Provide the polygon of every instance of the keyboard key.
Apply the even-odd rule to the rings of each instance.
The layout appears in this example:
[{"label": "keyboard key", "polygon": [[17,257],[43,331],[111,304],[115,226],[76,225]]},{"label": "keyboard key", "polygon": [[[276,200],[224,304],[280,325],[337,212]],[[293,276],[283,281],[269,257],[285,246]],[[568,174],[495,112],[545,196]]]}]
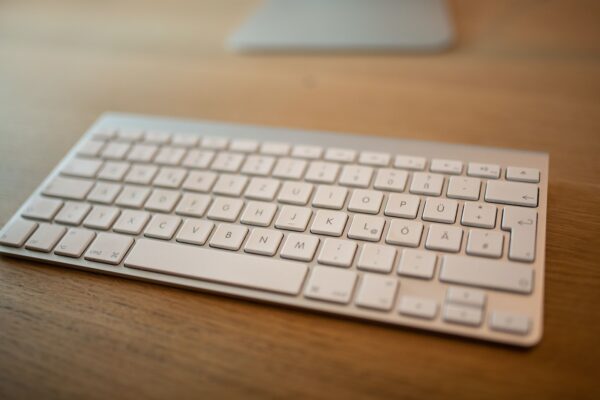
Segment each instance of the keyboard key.
[{"label": "keyboard key", "polygon": [[101,182],[97,182],[91,192],[88,194],[87,199],[90,202],[100,203],[105,204],[112,204],[121,190],[122,186],[118,184],[109,183]]},{"label": "keyboard key", "polygon": [[109,233],[98,233],[98,234],[92,244],[87,251],[84,258],[87,260],[114,265],[118,265],[122,260],[129,249],[134,242],[134,239],[128,236]]},{"label": "keyboard key", "polygon": [[397,155],[394,160],[394,167],[397,168],[412,170],[419,171],[424,171],[426,164],[426,159],[422,157],[415,157],[411,156]]},{"label": "keyboard key", "polygon": [[470,326],[480,326],[483,318],[483,311],[479,308],[467,307],[454,304],[446,304],[444,307],[443,318],[445,322],[453,323]]},{"label": "keyboard key", "polygon": [[442,175],[425,173],[421,172],[414,172],[412,182],[410,188],[410,193],[416,194],[420,194],[432,196],[440,196],[442,192],[442,189],[444,181],[444,176]]},{"label": "keyboard key", "polygon": [[266,176],[270,174],[274,166],[275,162],[275,158],[270,156],[255,155],[251,155],[247,157],[241,171],[244,174],[260,176]]},{"label": "keyboard key", "polygon": [[124,142],[134,142],[142,139],[143,137],[143,131],[139,129],[118,129],[117,132],[116,136],[116,140]]},{"label": "keyboard key", "polygon": [[463,208],[461,223],[463,225],[491,229],[495,227],[497,210],[495,206],[483,203],[465,202]]},{"label": "keyboard key", "polygon": [[384,277],[373,274],[364,274],[362,278],[356,299],[356,303],[358,306],[378,310],[386,311],[391,310],[397,293],[398,281],[393,278]]},{"label": "keyboard key", "polygon": [[162,165],[166,165],[175,166],[180,164],[186,152],[186,149],[178,147],[166,146],[162,146],[154,159],[154,162]]},{"label": "keyboard key", "polygon": [[313,199],[312,205],[313,207],[326,208],[330,209],[339,210],[343,208],[348,193],[348,189],[338,186],[319,185]]},{"label": "keyboard key", "polygon": [[66,166],[62,169],[61,174],[63,175],[86,178],[92,178],[96,176],[102,164],[102,161],[93,159],[85,159],[75,158],[68,162]]},{"label": "keyboard key", "polygon": [[152,218],[146,229],[145,228],[144,236],[159,239],[170,240],[173,236],[181,223],[181,218],[169,215],[155,214]]},{"label": "keyboard key", "polygon": [[423,220],[426,221],[438,222],[451,224],[455,222],[458,206],[458,202],[454,200],[438,198],[427,198],[425,204],[423,214]]},{"label": "keyboard key", "polygon": [[198,145],[199,139],[195,134],[190,134],[181,133],[173,135],[171,142],[172,146],[186,147],[194,147]]},{"label": "keyboard key", "polygon": [[490,260],[460,256],[452,256],[446,255],[443,258],[440,274],[440,280],[444,282],[454,283],[519,293],[530,293],[533,289],[533,281],[534,273],[533,269],[526,265],[519,265],[509,262]]},{"label": "keyboard key", "polygon": [[283,233],[272,229],[257,228],[253,229],[247,242],[244,248],[244,251],[250,253],[271,256],[275,255],[283,238]]},{"label": "keyboard key", "polygon": [[318,210],[312,224],[311,229],[311,233],[321,234],[331,236],[336,236],[338,237],[342,235],[348,219],[348,215],[344,212],[323,210]]},{"label": "keyboard key", "polygon": [[54,254],[75,258],[79,258],[87,248],[91,242],[95,237],[95,232],[90,231],[83,229],[71,228],[63,237],[59,244],[55,247]]},{"label": "keyboard key", "polygon": [[376,178],[374,184],[375,189],[390,191],[395,192],[400,192],[404,191],[408,177],[408,175],[406,171],[390,169],[388,168],[383,168],[378,170]]},{"label": "keyboard key", "polygon": [[115,161],[106,161],[98,173],[98,178],[100,179],[114,181],[122,181],[130,166],[129,162]]},{"label": "keyboard key", "polygon": [[129,143],[109,142],[104,148],[101,153],[101,157],[107,159],[120,160],[124,159],[131,146]]},{"label": "keyboard key", "polygon": [[91,209],[92,208],[90,204],[70,201],[66,201],[64,205],[60,211],[56,216],[54,220],[55,222],[68,225],[80,225]]},{"label": "keyboard key", "polygon": [[47,253],[49,253],[63,236],[66,232],[66,228],[62,226],[42,223],[25,244],[25,249]]},{"label": "keyboard key", "polygon": [[323,152],[323,148],[318,146],[301,145],[297,145],[293,147],[291,155],[293,157],[303,158],[310,159],[316,159],[320,158]]},{"label": "keyboard key", "polygon": [[421,240],[423,229],[423,224],[418,221],[408,221],[396,219],[392,219],[388,233],[386,237],[386,243],[391,244],[412,247],[418,247]]},{"label": "keyboard key", "polygon": [[434,274],[437,257],[435,253],[425,251],[409,249],[403,250],[397,272],[400,275],[424,279],[432,279]]},{"label": "keyboard key", "polygon": [[429,231],[425,246],[427,249],[444,251],[449,252],[459,252],[461,245],[463,232],[461,228],[436,224],[430,224]]},{"label": "keyboard key", "polygon": [[151,189],[147,187],[133,186],[127,186],[124,187],[115,201],[116,205],[124,207],[133,208],[138,209],[142,207],[148,198],[151,192]]},{"label": "keyboard key", "polygon": [[525,182],[534,183],[539,183],[540,179],[540,170],[532,168],[512,167],[507,167],[506,172],[506,180]]},{"label": "keyboard key", "polygon": [[351,149],[332,148],[328,148],[325,153],[324,158],[325,160],[332,161],[336,162],[349,163],[353,162],[356,158],[356,151]]},{"label": "keyboard key", "polygon": [[211,169],[216,171],[225,172],[238,172],[245,158],[243,154],[227,152],[220,152],[215,158],[211,165]]},{"label": "keyboard key", "polygon": [[321,264],[347,268],[351,266],[357,249],[357,245],[355,242],[347,240],[327,238],[325,240],[318,258],[318,262]]},{"label": "keyboard key", "polygon": [[157,145],[151,144],[140,143],[132,146],[130,151],[127,156],[127,161],[142,162],[148,163],[153,160],[159,149]]},{"label": "keyboard key", "polygon": [[167,132],[154,130],[152,131],[147,131],[145,134],[144,138],[144,142],[149,143],[161,145],[169,143],[171,139],[171,134]]},{"label": "keyboard key", "polygon": [[289,144],[280,142],[263,142],[260,148],[260,153],[263,154],[277,156],[285,156],[289,154],[291,147]]},{"label": "keyboard key", "polygon": [[396,250],[389,246],[380,245],[367,243],[363,245],[357,265],[358,269],[375,272],[388,273],[392,271],[396,256]]},{"label": "keyboard key", "polygon": [[212,199],[209,195],[190,193],[184,193],[176,208],[175,213],[179,215],[189,216],[194,217],[202,217],[205,213],[212,200]]},{"label": "keyboard key", "polygon": [[307,228],[309,220],[312,215],[312,211],[310,208],[290,206],[283,206],[280,213],[275,223],[275,228],[296,231],[305,231]]},{"label": "keyboard key", "polygon": [[298,205],[306,205],[309,200],[313,190],[313,185],[308,183],[302,182],[295,182],[287,181],[283,183],[283,184],[278,197],[278,201],[282,203]]},{"label": "keyboard key", "polygon": [[187,218],[184,222],[176,237],[176,241],[184,243],[199,245],[204,245],[213,229],[215,224],[209,221],[192,218]]},{"label": "keyboard key", "polygon": [[204,169],[208,168],[210,164],[213,160],[215,156],[215,152],[210,150],[191,149],[189,150],[182,163],[183,166],[190,168],[200,169]]},{"label": "keyboard key", "polygon": [[241,223],[251,225],[261,226],[265,227],[270,225],[272,221],[277,210],[277,205],[272,203],[250,201],[247,205],[245,210],[240,220]]},{"label": "keyboard key", "polygon": [[320,266],[314,266],[304,293],[305,297],[313,299],[343,304],[348,304],[352,296],[357,278],[356,272],[335,268]]},{"label": "keyboard key", "polygon": [[450,198],[462,199],[467,200],[478,200],[479,196],[481,183],[479,179],[473,178],[453,176],[449,178],[449,182],[447,192],[447,196]]},{"label": "keyboard key", "polygon": [[383,193],[378,191],[356,189],[358,190],[354,190],[348,205],[348,210],[350,211],[371,214],[378,214],[382,204],[383,200]]},{"label": "keyboard key", "polygon": [[248,153],[252,153],[257,151],[259,145],[257,141],[253,140],[235,139],[230,142],[229,150],[237,152]]},{"label": "keyboard key", "polygon": [[[210,249],[192,246],[185,246],[174,243],[142,239],[135,245],[125,262],[125,267],[147,270],[166,274],[227,284],[291,295],[297,295],[300,291],[308,269],[306,265],[299,263],[233,253],[220,252]],[[200,266],[196,260],[203,260]]]},{"label": "keyboard key", "polygon": [[46,187],[43,191],[43,194],[52,197],[56,197],[66,199],[79,200],[83,200],[87,195],[95,183],[93,181],[75,178],[55,177]]},{"label": "keyboard key", "polygon": [[87,157],[97,157],[104,146],[106,142],[99,140],[89,140],[82,144],[78,150],[76,155]]},{"label": "keyboard key", "polygon": [[453,174],[458,175],[462,173],[463,163],[457,160],[433,159],[431,162],[430,171],[433,172],[440,173]]},{"label": "keyboard key", "polygon": [[316,161],[312,161],[309,165],[309,167],[306,173],[305,180],[309,182],[322,183],[326,183],[330,184],[335,182],[337,178],[340,167],[339,164],[328,162]]},{"label": "keyboard key", "polygon": [[492,179],[497,179],[500,177],[500,173],[501,169],[500,166],[493,164],[469,163],[468,166],[467,175],[475,177],[487,178]]},{"label": "keyboard key", "polygon": [[389,165],[391,157],[390,154],[386,153],[378,152],[364,151],[360,153],[358,163],[361,164],[373,166],[385,166]]},{"label": "keyboard key", "polygon": [[245,197],[251,199],[256,200],[273,201],[278,190],[280,186],[280,181],[275,179],[267,178],[259,178],[255,177],[251,179],[249,184],[244,194]]},{"label": "keyboard key", "polygon": [[201,146],[204,148],[216,150],[223,150],[227,148],[229,141],[227,138],[219,137],[204,137],[201,141]]},{"label": "keyboard key", "polygon": [[212,247],[236,251],[240,249],[241,245],[247,234],[248,228],[239,225],[227,224],[219,224],[216,229],[210,241],[210,246]]},{"label": "keyboard key", "polygon": [[416,218],[420,203],[420,199],[418,196],[403,194],[393,193],[389,195],[384,214],[388,216],[412,219]]},{"label": "keyboard key", "polygon": [[135,235],[139,235],[142,231],[150,219],[150,214],[144,211],[123,210],[121,214],[115,224],[113,230],[118,233],[122,233]]},{"label": "keyboard key", "polygon": [[374,171],[372,167],[364,166],[349,165],[345,165],[342,170],[342,172],[339,181],[339,185],[361,188],[366,188],[370,185]]},{"label": "keyboard key", "polygon": [[481,290],[468,288],[458,287],[449,287],[447,291],[446,298],[446,303],[451,303],[468,306],[482,308],[484,307],[486,300],[486,296],[485,292]]},{"label": "keyboard key", "polygon": [[507,230],[511,232],[508,257],[512,260],[527,262],[533,262],[535,258],[535,248],[537,225],[537,213],[535,210],[508,206],[510,207],[504,207],[502,223],[502,229]]},{"label": "keyboard key", "polygon": [[125,177],[125,182],[138,184],[143,185],[149,185],[158,171],[158,167],[154,165],[133,165]]},{"label": "keyboard key", "polygon": [[145,204],[145,209],[152,211],[156,211],[168,213],[172,212],[179,199],[181,195],[179,191],[170,190],[164,189],[154,189]]},{"label": "keyboard key", "polygon": [[59,200],[55,199],[51,199],[39,197],[29,202],[22,215],[24,217],[44,221],[51,221],[61,208],[63,206],[63,202]]},{"label": "keyboard key", "polygon": [[504,236],[499,232],[476,229],[470,229],[466,250],[467,254],[471,255],[495,258],[499,258],[502,256],[503,242]]},{"label": "keyboard key", "polygon": [[120,213],[119,209],[114,207],[102,206],[94,206],[91,211],[84,220],[83,225],[86,227],[95,229],[106,230],[110,229]]},{"label": "keyboard key", "polygon": [[319,238],[315,236],[303,234],[291,233],[287,237],[281,252],[281,258],[310,262],[313,258],[319,243]]},{"label": "keyboard key", "polygon": [[96,140],[109,140],[115,137],[116,135],[116,129],[110,127],[106,127],[104,128],[98,129],[93,132],[92,137]]},{"label": "keyboard key", "polygon": [[307,163],[305,160],[301,160],[289,158],[279,158],[274,168],[272,175],[277,178],[298,180],[302,178],[307,167]]},{"label": "keyboard key", "polygon": [[538,203],[538,189],[537,185],[527,183],[523,183],[499,181],[488,181],[485,196],[485,201],[489,202],[530,207],[537,207]]},{"label": "keyboard key", "polygon": [[351,225],[348,234],[349,238],[362,240],[376,242],[380,240],[385,224],[385,219],[380,217],[369,216],[358,214],[353,216]]},{"label": "keyboard key", "polygon": [[207,171],[190,171],[186,179],[182,184],[183,189],[192,191],[196,192],[209,193],[217,179],[217,175],[213,172]]},{"label": "keyboard key", "polygon": [[492,330],[515,334],[524,335],[529,332],[531,323],[529,317],[521,314],[494,311],[492,314],[490,320],[490,327]]},{"label": "keyboard key", "polygon": [[213,201],[212,205],[209,210],[207,216],[210,219],[221,221],[230,222],[234,222],[238,217],[242,209],[244,204],[242,200],[232,198],[216,197]]},{"label": "keyboard key", "polygon": [[0,244],[12,247],[21,247],[31,235],[38,227],[37,223],[20,219],[18,219],[13,222],[5,226],[0,233]]},{"label": "keyboard key", "polygon": [[428,319],[434,319],[437,313],[437,304],[435,300],[421,297],[405,295],[401,297],[398,310],[400,314],[407,316]]},{"label": "keyboard key", "polygon": [[153,181],[153,185],[166,188],[171,188],[176,189],[180,187],[185,178],[187,174],[187,170],[181,168],[163,167],[162,166]]},{"label": "keyboard key", "polygon": [[221,174],[217,180],[213,188],[213,193],[215,194],[236,197],[240,197],[243,192],[248,184],[248,177],[241,175]]}]

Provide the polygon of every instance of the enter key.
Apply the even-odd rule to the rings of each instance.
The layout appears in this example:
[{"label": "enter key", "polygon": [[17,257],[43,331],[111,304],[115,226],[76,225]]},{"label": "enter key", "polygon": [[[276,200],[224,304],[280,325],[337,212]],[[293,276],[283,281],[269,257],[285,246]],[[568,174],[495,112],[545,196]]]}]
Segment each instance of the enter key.
[{"label": "enter key", "polygon": [[527,208],[507,206],[503,210],[502,229],[511,232],[509,251],[509,259],[518,261],[533,262],[535,258],[535,248],[537,225],[537,211]]}]

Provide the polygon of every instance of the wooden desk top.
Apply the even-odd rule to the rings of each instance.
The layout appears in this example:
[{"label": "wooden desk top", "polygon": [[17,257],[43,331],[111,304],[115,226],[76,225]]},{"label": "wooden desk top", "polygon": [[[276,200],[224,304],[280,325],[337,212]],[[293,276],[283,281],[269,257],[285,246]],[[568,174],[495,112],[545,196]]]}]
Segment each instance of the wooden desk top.
[{"label": "wooden desk top", "polygon": [[396,397],[411,398],[600,398],[597,365],[600,356],[600,23],[599,2],[566,0],[549,2],[457,1],[454,6],[459,38],[457,48],[446,54],[418,56],[398,55],[270,55],[240,56],[223,51],[223,41],[255,5],[245,1],[159,1],[77,2],[66,0],[34,3],[21,0],[0,2],[0,224],[4,223],[93,120],[104,110],[133,112],[373,134],[548,151],[552,157],[548,224],[545,335],[539,347],[526,351],[405,329],[385,327],[6,258],[0,258],[0,398],[224,398],[305,397],[342,398]]}]

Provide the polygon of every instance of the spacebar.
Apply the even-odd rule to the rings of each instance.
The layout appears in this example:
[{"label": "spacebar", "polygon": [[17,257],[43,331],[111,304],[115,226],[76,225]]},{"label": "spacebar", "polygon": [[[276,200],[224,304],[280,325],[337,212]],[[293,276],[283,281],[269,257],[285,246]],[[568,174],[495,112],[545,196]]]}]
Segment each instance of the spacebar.
[{"label": "spacebar", "polygon": [[203,280],[293,295],[299,293],[307,271],[305,264],[236,253],[227,253],[222,251],[148,239],[139,239],[125,261],[126,267]]}]

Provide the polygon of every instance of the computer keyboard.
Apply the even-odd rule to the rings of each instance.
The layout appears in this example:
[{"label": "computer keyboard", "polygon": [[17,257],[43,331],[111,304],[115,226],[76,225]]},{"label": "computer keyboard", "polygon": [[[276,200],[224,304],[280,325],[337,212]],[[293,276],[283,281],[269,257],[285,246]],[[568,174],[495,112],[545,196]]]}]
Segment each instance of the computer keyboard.
[{"label": "computer keyboard", "polygon": [[180,120],[110,113],[101,117],[57,166],[0,232],[0,253],[83,269],[403,326],[413,327],[521,346],[532,346],[540,340],[542,331],[545,233],[549,159],[548,154],[513,150],[213,122]]}]

